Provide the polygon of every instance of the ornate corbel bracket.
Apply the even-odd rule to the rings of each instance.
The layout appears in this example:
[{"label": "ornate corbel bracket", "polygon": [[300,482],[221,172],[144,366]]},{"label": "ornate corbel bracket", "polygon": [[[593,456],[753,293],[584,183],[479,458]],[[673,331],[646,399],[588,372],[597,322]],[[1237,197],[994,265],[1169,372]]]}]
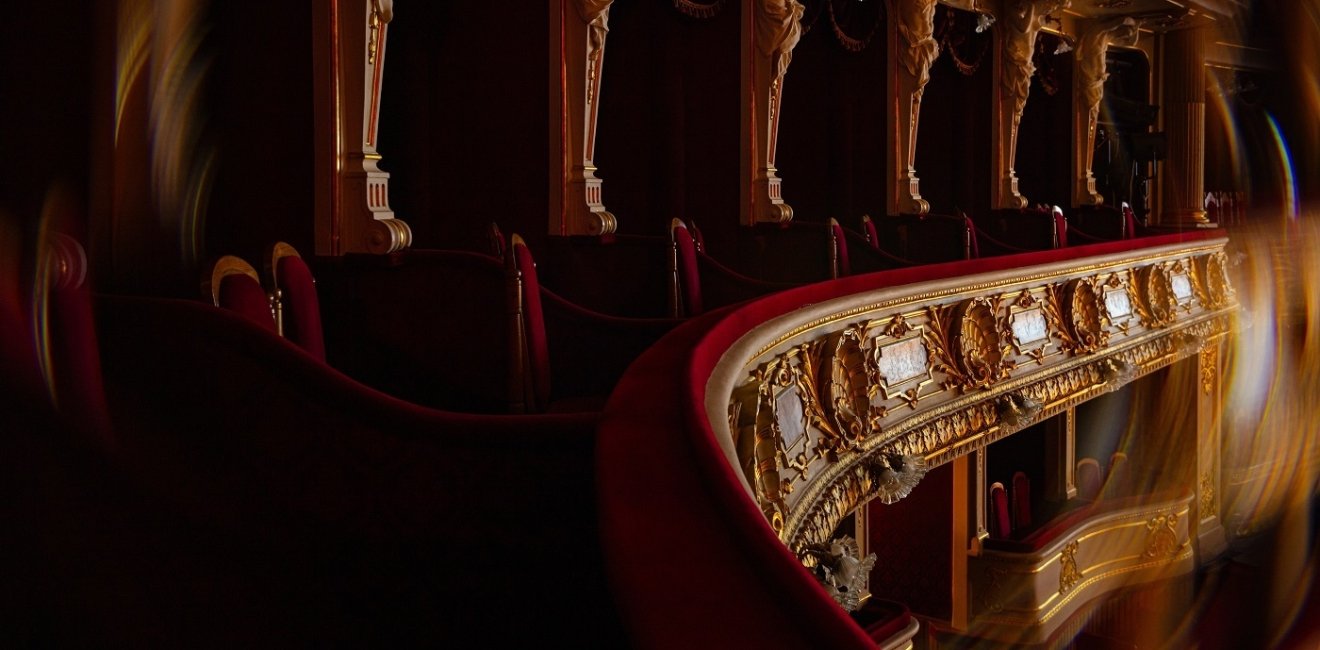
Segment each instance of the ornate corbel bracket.
[{"label": "ornate corbel bracket", "polygon": [[746,226],[764,222],[783,223],[793,218],[793,209],[783,201],[781,183],[775,165],[781,102],[785,77],[796,45],[802,33],[800,21],[804,8],[797,0],[754,0],[742,3],[743,17],[742,47],[743,51],[742,82],[747,91],[742,109],[742,152],[740,170],[743,200],[741,220]]},{"label": "ornate corbel bracket", "polygon": [[1073,176],[1074,180],[1073,201],[1074,206],[1103,204],[1104,199],[1096,190],[1092,169],[1092,163],[1099,109],[1104,92],[1104,84],[1108,76],[1106,58],[1108,48],[1112,45],[1135,47],[1139,34],[1139,23],[1132,18],[1119,17],[1092,23],[1083,29],[1075,50],[1076,62],[1074,78]]},{"label": "ornate corbel bracket", "polygon": [[1005,5],[996,24],[998,43],[996,58],[1000,83],[995,108],[996,114],[994,172],[996,180],[992,189],[992,203],[998,209],[1022,209],[1028,206],[1028,200],[1020,194],[1015,170],[1016,152],[1021,117],[1030,92],[1031,79],[1036,69],[1032,60],[1037,35],[1044,26],[1048,16],[1070,6],[1070,0],[1005,0]]},{"label": "ornate corbel bracket", "polygon": [[921,102],[925,87],[930,80],[929,69],[939,54],[939,45],[934,36],[935,0],[892,0],[888,29],[889,61],[887,68],[887,92],[888,122],[892,128],[887,161],[887,212],[892,215],[903,214],[927,214],[931,206],[921,196],[915,168],[915,160]]},{"label": "ornate corbel bracket", "polygon": [[614,0],[555,0],[550,3],[550,59],[552,63],[550,102],[551,127],[549,231],[551,235],[600,235],[614,232],[617,227],[616,218],[602,204],[602,180],[595,175],[594,157],[597,119],[610,5]]},{"label": "ornate corbel bracket", "polygon": [[328,55],[317,58],[318,66],[328,66],[316,75],[316,127],[317,193],[316,253],[335,256],[351,253],[386,254],[411,246],[412,234],[408,224],[396,218],[389,204],[389,174],[378,168],[381,157],[377,146],[387,29],[393,17],[392,0],[337,0],[314,12],[316,27],[316,49]]}]

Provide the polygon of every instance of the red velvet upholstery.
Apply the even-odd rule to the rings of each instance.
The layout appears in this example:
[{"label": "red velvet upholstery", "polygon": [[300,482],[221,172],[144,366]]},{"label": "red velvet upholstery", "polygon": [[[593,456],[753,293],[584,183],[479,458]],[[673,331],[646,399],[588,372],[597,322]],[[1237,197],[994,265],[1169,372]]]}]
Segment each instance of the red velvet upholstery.
[{"label": "red velvet upholstery", "polygon": [[1012,522],[1007,493],[1002,483],[996,482],[990,485],[988,509],[990,513],[990,528],[989,533],[992,538],[1007,539],[1012,533]]},{"label": "red velvet upholstery", "polygon": [[833,236],[837,258],[836,264],[837,274],[840,277],[852,275],[852,269],[850,261],[849,247],[844,228],[835,220],[831,219],[829,223],[830,230]]},{"label": "red velvet upholstery", "polygon": [[878,250],[879,248],[879,238],[876,227],[868,215],[863,215],[862,220],[864,234],[869,245]]},{"label": "red velvet upholstery", "polygon": [[1135,213],[1125,201],[1122,205],[1122,210],[1124,222],[1125,234],[1125,238],[1133,238],[1137,237],[1137,223]]},{"label": "red velvet upholstery", "polygon": [[1219,232],[1196,233],[893,270],[783,290],[754,301],[702,316],[682,325],[651,347],[629,368],[611,396],[599,428],[597,463],[602,533],[614,596],[633,643],[641,647],[797,647],[868,648],[875,643],[839,609],[780,541],[747,491],[739,470],[731,465],[714,433],[706,409],[707,383],[716,365],[733,344],[755,326],[809,304],[872,289],[1009,268],[1024,270],[1031,265],[1217,237]]},{"label": "red velvet upholstery", "polygon": [[521,276],[523,320],[529,376],[533,392],[528,400],[530,409],[536,411],[546,408],[550,400],[551,378],[549,350],[541,301],[541,287],[537,274],[535,263],[530,252],[520,239],[515,237],[510,247],[514,265]]},{"label": "red velvet upholstery", "polygon": [[702,232],[695,222],[691,222],[688,224],[695,247],[698,252],[707,252],[704,236]]},{"label": "red velvet upholstery", "polygon": [[1068,246],[1068,223],[1061,208],[1055,206],[1052,211],[1052,218],[1054,223],[1056,240],[1055,241],[1055,247],[1062,248]]},{"label": "red velvet upholstery", "polygon": [[1105,500],[1100,500],[1074,508],[1060,514],[1037,529],[1017,538],[1009,539],[996,538],[986,541],[985,548],[994,550],[1023,553],[1036,551],[1054,542],[1086,521],[1109,512],[1148,503],[1163,502],[1185,497],[1188,494],[1184,491],[1168,491],[1145,496]]},{"label": "red velvet upholstery", "polygon": [[1099,496],[1102,485],[1101,471],[1097,460],[1093,458],[1082,458],[1077,463],[1075,474],[1075,480],[1078,491],[1078,498],[1085,500],[1094,500]]},{"label": "red velvet upholstery", "polygon": [[1123,452],[1115,452],[1111,457],[1102,492],[1104,498],[1112,498],[1125,496],[1131,491],[1130,480],[1130,471],[1127,455]]},{"label": "red velvet upholstery", "polygon": [[913,620],[909,608],[901,603],[884,599],[871,598],[863,606],[853,613],[853,618],[865,631],[877,645],[882,644],[905,630]]},{"label": "red velvet upholstery", "polygon": [[297,255],[287,255],[277,260],[274,277],[283,299],[283,335],[320,361],[325,361],[325,347],[317,289],[311,272],[305,261]]},{"label": "red velvet upholstery", "polygon": [[670,233],[675,250],[677,279],[680,284],[676,288],[683,312],[671,315],[677,316],[695,316],[704,312],[701,277],[698,268],[696,243],[689,230],[681,221],[676,220],[671,226]]},{"label": "red velvet upholstery", "polygon": [[1032,526],[1032,504],[1029,477],[1023,472],[1014,472],[1011,482],[1011,495],[1012,527],[1014,531],[1020,531],[1029,530]]},{"label": "red velvet upholstery", "polygon": [[89,270],[84,248],[75,237],[63,233],[49,232],[45,244],[45,254],[50,262],[46,266],[51,275],[45,298],[46,339],[45,348],[48,352],[47,378],[56,407],[68,421],[105,444],[113,442],[102,379],[100,355],[94,330],[91,295],[87,277]]},{"label": "red velvet upholstery", "polygon": [[[596,416],[481,416],[432,411],[372,391],[309,357],[292,344],[228,312],[195,302],[107,297],[98,309],[110,403],[122,439],[117,458],[161,513],[180,513],[190,528],[152,543],[143,553],[160,553],[137,579],[124,582],[129,596],[142,591],[144,610],[162,625],[128,630],[130,640],[157,639],[174,646],[277,639],[331,645],[447,643],[498,633],[499,642],[525,645],[567,637],[589,646],[620,644],[601,569],[593,505],[592,449]],[[157,532],[129,527],[120,532],[134,539]],[[117,594],[119,584],[101,575],[92,577]]]},{"label": "red velvet upholstery", "polygon": [[221,279],[218,294],[218,306],[241,315],[255,324],[272,332],[276,332],[276,324],[270,310],[269,298],[257,280],[243,274],[230,274]]}]

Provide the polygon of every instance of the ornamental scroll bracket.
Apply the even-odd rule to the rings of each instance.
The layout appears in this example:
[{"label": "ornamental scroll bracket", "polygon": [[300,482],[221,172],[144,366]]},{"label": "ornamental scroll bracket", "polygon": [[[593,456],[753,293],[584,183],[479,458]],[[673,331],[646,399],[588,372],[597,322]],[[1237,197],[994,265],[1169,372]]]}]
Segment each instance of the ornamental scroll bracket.
[{"label": "ornamental scroll bracket", "polygon": [[1108,77],[1106,55],[1110,46],[1135,47],[1139,36],[1139,23],[1128,16],[1093,22],[1083,29],[1075,50],[1076,64],[1074,75],[1074,87],[1073,170],[1074,183],[1073,206],[1102,205],[1105,199],[1096,191],[1096,183],[1092,171],[1092,163],[1100,104],[1104,94],[1104,84]]},{"label": "ornamental scroll bracket", "polygon": [[930,79],[930,68],[939,54],[939,43],[934,37],[934,19],[936,0],[892,0],[888,31],[887,97],[888,123],[891,129],[887,158],[887,214],[927,214],[931,206],[921,195],[915,168],[916,148],[921,103],[925,87]]},{"label": "ornamental scroll bracket", "polygon": [[[315,48],[326,56],[317,58],[318,66],[326,67],[316,75],[315,89],[316,175],[316,250],[319,255],[339,256],[350,253],[386,254],[410,247],[413,233],[407,224],[396,217],[389,204],[389,174],[379,169],[378,131],[388,26],[393,18],[393,0],[337,0],[314,10]],[[332,68],[343,72],[334,75]]]},{"label": "ornamental scroll bracket", "polygon": [[802,35],[801,18],[805,8],[796,0],[754,0],[742,3],[742,83],[745,90],[742,111],[742,151],[740,167],[742,194],[741,221],[745,226],[760,223],[785,223],[793,218],[793,210],[782,198],[781,180],[776,169],[777,140],[785,79],[792,57],[792,53]]},{"label": "ornamental scroll bracket", "polygon": [[616,217],[602,204],[602,180],[595,175],[594,157],[598,114],[609,13],[613,0],[551,0],[550,5],[550,36],[551,86],[549,111],[552,119],[550,157],[549,235],[599,235],[613,233],[617,227]]},{"label": "ornamental scroll bracket", "polygon": [[1015,165],[1020,122],[1030,91],[1031,79],[1035,72],[1033,57],[1037,35],[1050,15],[1070,6],[1070,0],[1005,0],[1005,6],[996,25],[996,37],[999,41],[996,51],[999,85],[995,106],[996,124],[993,134],[995,152],[993,173],[996,180],[992,188],[992,203],[996,209],[1022,209],[1027,207],[1029,201],[1019,193]]}]

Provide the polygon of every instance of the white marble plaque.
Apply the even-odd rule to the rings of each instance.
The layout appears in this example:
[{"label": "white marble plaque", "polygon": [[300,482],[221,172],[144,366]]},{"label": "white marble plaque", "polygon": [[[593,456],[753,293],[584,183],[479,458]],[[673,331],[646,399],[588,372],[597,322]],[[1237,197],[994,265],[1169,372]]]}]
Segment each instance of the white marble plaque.
[{"label": "white marble plaque", "polygon": [[1188,275],[1180,273],[1172,275],[1171,279],[1172,289],[1177,301],[1180,303],[1186,302],[1192,298],[1192,289]]},{"label": "white marble plaque", "polygon": [[1042,309],[1034,308],[1018,312],[1012,316],[1012,332],[1019,345],[1024,345],[1048,338],[1048,328]]},{"label": "white marble plaque", "polygon": [[785,447],[790,448],[801,438],[805,430],[805,420],[801,398],[795,386],[790,386],[777,394],[775,398],[775,416],[780,429]]},{"label": "white marble plaque", "polygon": [[1106,309],[1110,318],[1113,319],[1129,316],[1131,312],[1131,305],[1129,296],[1127,290],[1123,288],[1109,289],[1105,293],[1105,301]]},{"label": "white marble plaque", "polygon": [[890,386],[927,374],[928,359],[925,345],[920,337],[911,337],[881,347],[879,360],[877,365],[881,376]]}]

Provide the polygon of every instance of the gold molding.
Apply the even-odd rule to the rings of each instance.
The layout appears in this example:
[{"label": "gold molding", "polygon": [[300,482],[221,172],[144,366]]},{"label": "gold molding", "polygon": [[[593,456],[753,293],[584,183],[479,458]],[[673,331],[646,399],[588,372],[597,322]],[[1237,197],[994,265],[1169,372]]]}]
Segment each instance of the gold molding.
[{"label": "gold molding", "polygon": [[[765,323],[766,330],[793,333],[768,336],[770,345],[734,345],[721,365],[726,367],[748,349],[761,352],[720,406],[720,420],[734,412],[730,430],[740,432],[735,444],[726,447],[744,471],[755,497],[781,539],[794,550],[828,541],[844,515],[877,495],[884,458],[922,457],[930,468],[976,450],[1015,431],[1174,362],[1204,352],[1186,342],[1210,340],[1228,332],[1232,298],[1225,286],[1215,298],[1176,304],[1168,278],[1172,270],[1193,268],[1223,247],[1223,242],[1114,259],[1083,260],[1072,266],[1056,264],[1038,272],[965,277],[960,285],[923,284],[885,300],[861,300],[870,310],[840,301],[835,313],[793,312],[800,326],[781,318]],[[1050,338],[1065,352],[1042,358],[1014,345],[1011,319],[1016,310],[1041,308]],[[926,365],[922,374],[906,367],[898,383],[890,386],[876,364],[885,345],[922,340]],[[1102,296],[1104,290],[1126,290],[1135,319],[1115,327]],[[895,385],[918,379],[917,395],[906,395]],[[912,350],[909,365],[920,362],[920,351]]]}]

